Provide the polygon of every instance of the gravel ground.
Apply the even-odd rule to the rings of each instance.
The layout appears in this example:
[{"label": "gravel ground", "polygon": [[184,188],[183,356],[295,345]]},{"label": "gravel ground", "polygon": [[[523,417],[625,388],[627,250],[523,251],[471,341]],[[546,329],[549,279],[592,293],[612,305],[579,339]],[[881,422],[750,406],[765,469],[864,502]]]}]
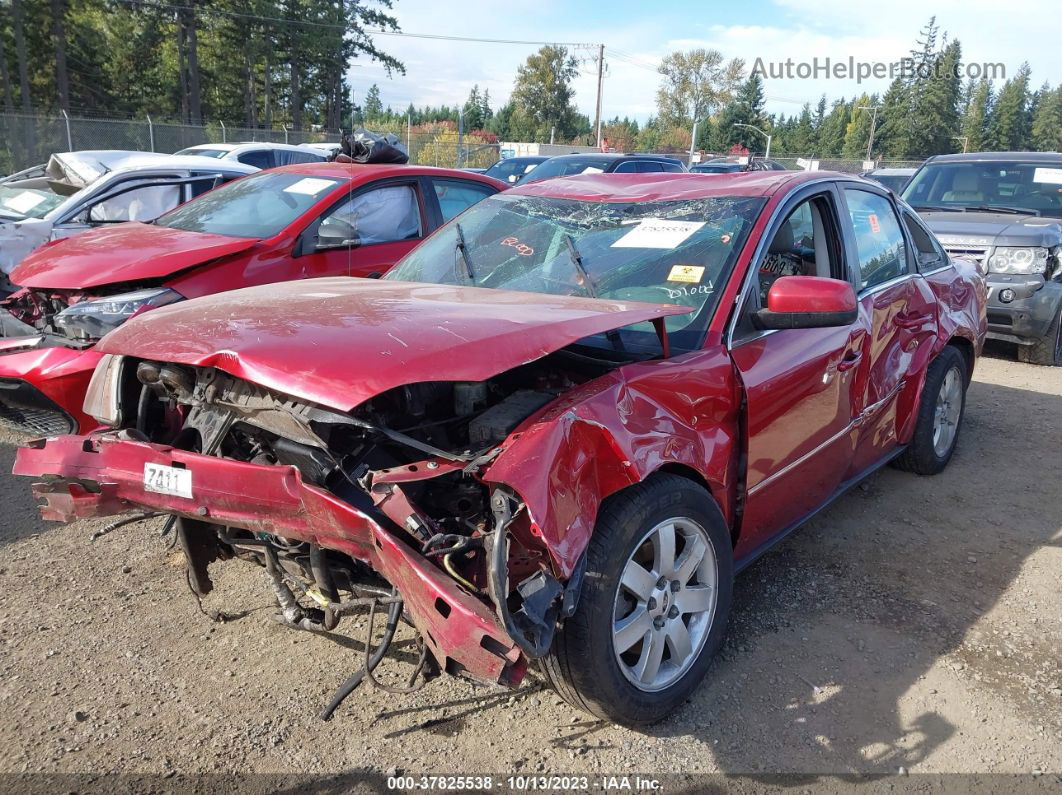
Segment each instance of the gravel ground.
[{"label": "gravel ground", "polygon": [[[240,562],[214,565],[217,587],[203,607],[245,614],[221,625],[204,616],[186,587],[180,554],[166,550],[154,524],[129,526],[90,544],[88,536],[101,520],[62,526],[38,521],[26,481],[1,475],[0,582],[0,772],[192,774],[221,772],[540,773],[688,772],[841,774],[864,773],[1043,773],[1042,783],[1062,784],[1062,492],[1057,484],[1062,455],[1062,370],[1019,365],[1002,353],[982,360],[970,391],[965,428],[953,463],[943,475],[926,479],[887,468],[854,490],[739,577],[728,641],[701,688],[683,709],[663,724],[638,732],[606,725],[568,707],[535,679],[518,693],[495,691],[444,678],[409,697],[364,688],[351,697],[329,724],[314,717],[336,687],[362,660],[364,622],[347,621],[344,635],[314,635],[287,630],[271,621],[272,598],[263,572]],[[414,657],[408,640],[382,673],[397,683]],[[0,436],[0,471],[9,472],[16,439]]]}]

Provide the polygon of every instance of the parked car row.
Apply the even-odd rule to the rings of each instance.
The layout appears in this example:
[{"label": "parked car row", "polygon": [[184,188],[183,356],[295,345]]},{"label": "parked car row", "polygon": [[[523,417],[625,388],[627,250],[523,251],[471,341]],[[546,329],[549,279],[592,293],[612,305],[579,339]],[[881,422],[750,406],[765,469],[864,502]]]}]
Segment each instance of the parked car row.
[{"label": "parked car row", "polygon": [[403,616],[417,630],[417,684],[442,672],[515,687],[535,663],[564,698],[599,717],[633,725],[660,719],[680,705],[702,679],[725,634],[735,574],[867,474],[890,462],[924,476],[942,471],[956,450],[970,378],[986,334],[985,281],[976,263],[946,254],[920,217],[894,193],[870,181],[839,174],[767,170],[703,177],[664,157],[567,154],[495,179],[471,173],[409,166],[291,165],[230,182],[146,224],[122,224],[44,247],[12,272],[21,289],[4,306],[34,334],[6,340],[0,362],[0,406],[32,390],[42,438],[19,451],[14,472],[31,477],[46,519],[123,515],[130,521],[163,513],[186,556],[188,583],[201,596],[212,590],[210,563],[236,557],[262,566],[283,622],[294,628],[325,632],[356,611],[386,612],[385,633],[322,715],[328,717],[386,653]]}]

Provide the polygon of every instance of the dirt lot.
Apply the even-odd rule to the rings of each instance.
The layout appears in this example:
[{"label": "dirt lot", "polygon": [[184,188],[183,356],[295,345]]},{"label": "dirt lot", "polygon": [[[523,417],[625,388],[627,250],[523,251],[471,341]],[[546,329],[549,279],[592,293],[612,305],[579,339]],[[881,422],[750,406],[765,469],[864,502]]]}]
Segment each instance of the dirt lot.
[{"label": "dirt lot", "polygon": [[[1062,371],[1017,364],[1004,352],[982,360],[971,389],[964,433],[951,468],[934,479],[885,470],[864,483],[746,572],[738,582],[729,641],[693,700],[673,718],[642,733],[611,727],[580,714],[536,683],[514,694],[441,679],[414,696],[393,696],[367,687],[350,698],[330,724],[314,717],[340,681],[361,664],[363,622],[347,621],[344,636],[293,632],[271,622],[272,598],[263,572],[237,562],[215,566],[218,586],[205,608],[248,612],[239,620],[216,625],[200,612],[186,587],[179,553],[166,551],[156,524],[129,526],[90,544],[88,534],[103,521],[62,526],[38,522],[26,482],[2,474],[0,548],[0,771],[195,773],[230,771],[338,773],[353,770],[419,773],[784,772],[819,774],[922,772],[1043,772],[1042,782],[1062,783],[1062,448]],[[0,444],[0,470],[10,471],[14,438]]]}]

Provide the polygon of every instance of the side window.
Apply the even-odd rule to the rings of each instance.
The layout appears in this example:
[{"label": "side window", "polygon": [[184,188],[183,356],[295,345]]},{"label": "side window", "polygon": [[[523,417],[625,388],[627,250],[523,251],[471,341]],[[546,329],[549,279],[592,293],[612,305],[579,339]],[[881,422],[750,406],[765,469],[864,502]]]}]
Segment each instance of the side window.
[{"label": "side window", "polygon": [[825,237],[825,230],[821,217],[821,211],[816,204],[816,199],[808,199],[797,206],[777,229],[758,267],[760,306],[765,307],[771,286],[781,277],[797,275],[831,277],[831,259]]},{"label": "side window", "polygon": [[273,159],[273,152],[270,150],[253,150],[239,155],[237,158],[238,162],[262,169],[272,168],[274,164]]},{"label": "side window", "polygon": [[194,198],[203,194],[230,181],[236,177],[232,175],[194,174],[192,176],[204,178],[189,183],[189,198]]},{"label": "side window", "polygon": [[843,268],[840,242],[838,238],[836,216],[832,209],[832,202],[823,194],[805,200],[796,206],[777,228],[757,267],[757,283],[754,290],[747,296],[735,330],[735,339],[756,335],[759,330],[752,323],[751,315],[756,310],[767,306],[767,298],[771,287],[780,277],[797,275],[842,278]]},{"label": "side window", "polygon": [[178,206],[182,201],[182,185],[146,185],[142,187],[133,189],[96,203],[89,208],[86,219],[90,223],[109,223],[131,221],[151,221],[165,212]]},{"label": "side window", "polygon": [[928,272],[944,266],[948,262],[947,257],[943,250],[932,235],[909,213],[905,211],[903,215],[904,222],[914,244],[917,267],[920,272]]},{"label": "side window", "polygon": [[409,185],[395,185],[367,190],[344,201],[323,216],[318,233],[322,242],[337,240],[355,240],[362,245],[402,241],[419,237],[421,233],[420,213],[415,188]]},{"label": "side window", "polygon": [[462,212],[469,207],[494,194],[494,190],[487,186],[469,182],[461,182],[453,180],[433,180],[433,184],[444,222],[448,221]]},{"label": "side window", "polygon": [[854,233],[859,262],[860,284],[861,289],[867,289],[907,273],[906,245],[897,217],[889,200],[877,194],[855,188],[844,188]]},{"label": "side window", "polygon": [[638,170],[638,163],[635,161],[623,161],[614,169],[613,173],[636,173]]},{"label": "side window", "polygon": [[661,165],[663,171],[671,173],[682,173],[683,169],[681,165],[676,163],[663,162]]},{"label": "side window", "polygon": [[663,171],[662,165],[658,162],[648,161],[637,161],[637,171],[640,173],[659,173]]}]

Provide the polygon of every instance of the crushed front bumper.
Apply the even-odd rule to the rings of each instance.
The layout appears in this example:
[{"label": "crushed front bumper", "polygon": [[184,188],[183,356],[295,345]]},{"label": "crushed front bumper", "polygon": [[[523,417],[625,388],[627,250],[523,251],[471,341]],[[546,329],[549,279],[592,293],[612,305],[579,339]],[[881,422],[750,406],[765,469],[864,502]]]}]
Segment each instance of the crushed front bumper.
[{"label": "crushed front bumper", "polygon": [[81,431],[86,432],[98,427],[98,423],[83,412],[84,397],[92,374],[101,356],[93,350],[80,350],[57,346],[44,346],[40,337],[0,338],[0,423],[25,433],[50,436]]},{"label": "crushed front bumper", "polygon": [[[295,467],[257,465],[192,453],[160,445],[123,440],[112,432],[87,436],[64,436],[36,441],[18,451],[13,473],[45,479],[32,485],[44,518],[61,521],[147,510],[168,512],[203,522],[300,539],[342,552],[371,566],[400,591],[409,615],[442,670],[508,685],[519,684],[528,664],[510,637],[499,627],[493,611],[371,517],[320,488],[305,483]],[[144,467],[149,463],[182,468],[191,472],[192,499],[145,491]]]},{"label": "crushed front bumper", "polygon": [[[1046,280],[1041,276],[1020,276],[989,273],[987,279],[989,298],[987,306],[988,334],[990,338],[1027,345],[1036,342],[1048,333],[1052,324],[1062,311],[1062,282]],[[1001,300],[1003,295],[1008,297],[1007,301]]]}]

